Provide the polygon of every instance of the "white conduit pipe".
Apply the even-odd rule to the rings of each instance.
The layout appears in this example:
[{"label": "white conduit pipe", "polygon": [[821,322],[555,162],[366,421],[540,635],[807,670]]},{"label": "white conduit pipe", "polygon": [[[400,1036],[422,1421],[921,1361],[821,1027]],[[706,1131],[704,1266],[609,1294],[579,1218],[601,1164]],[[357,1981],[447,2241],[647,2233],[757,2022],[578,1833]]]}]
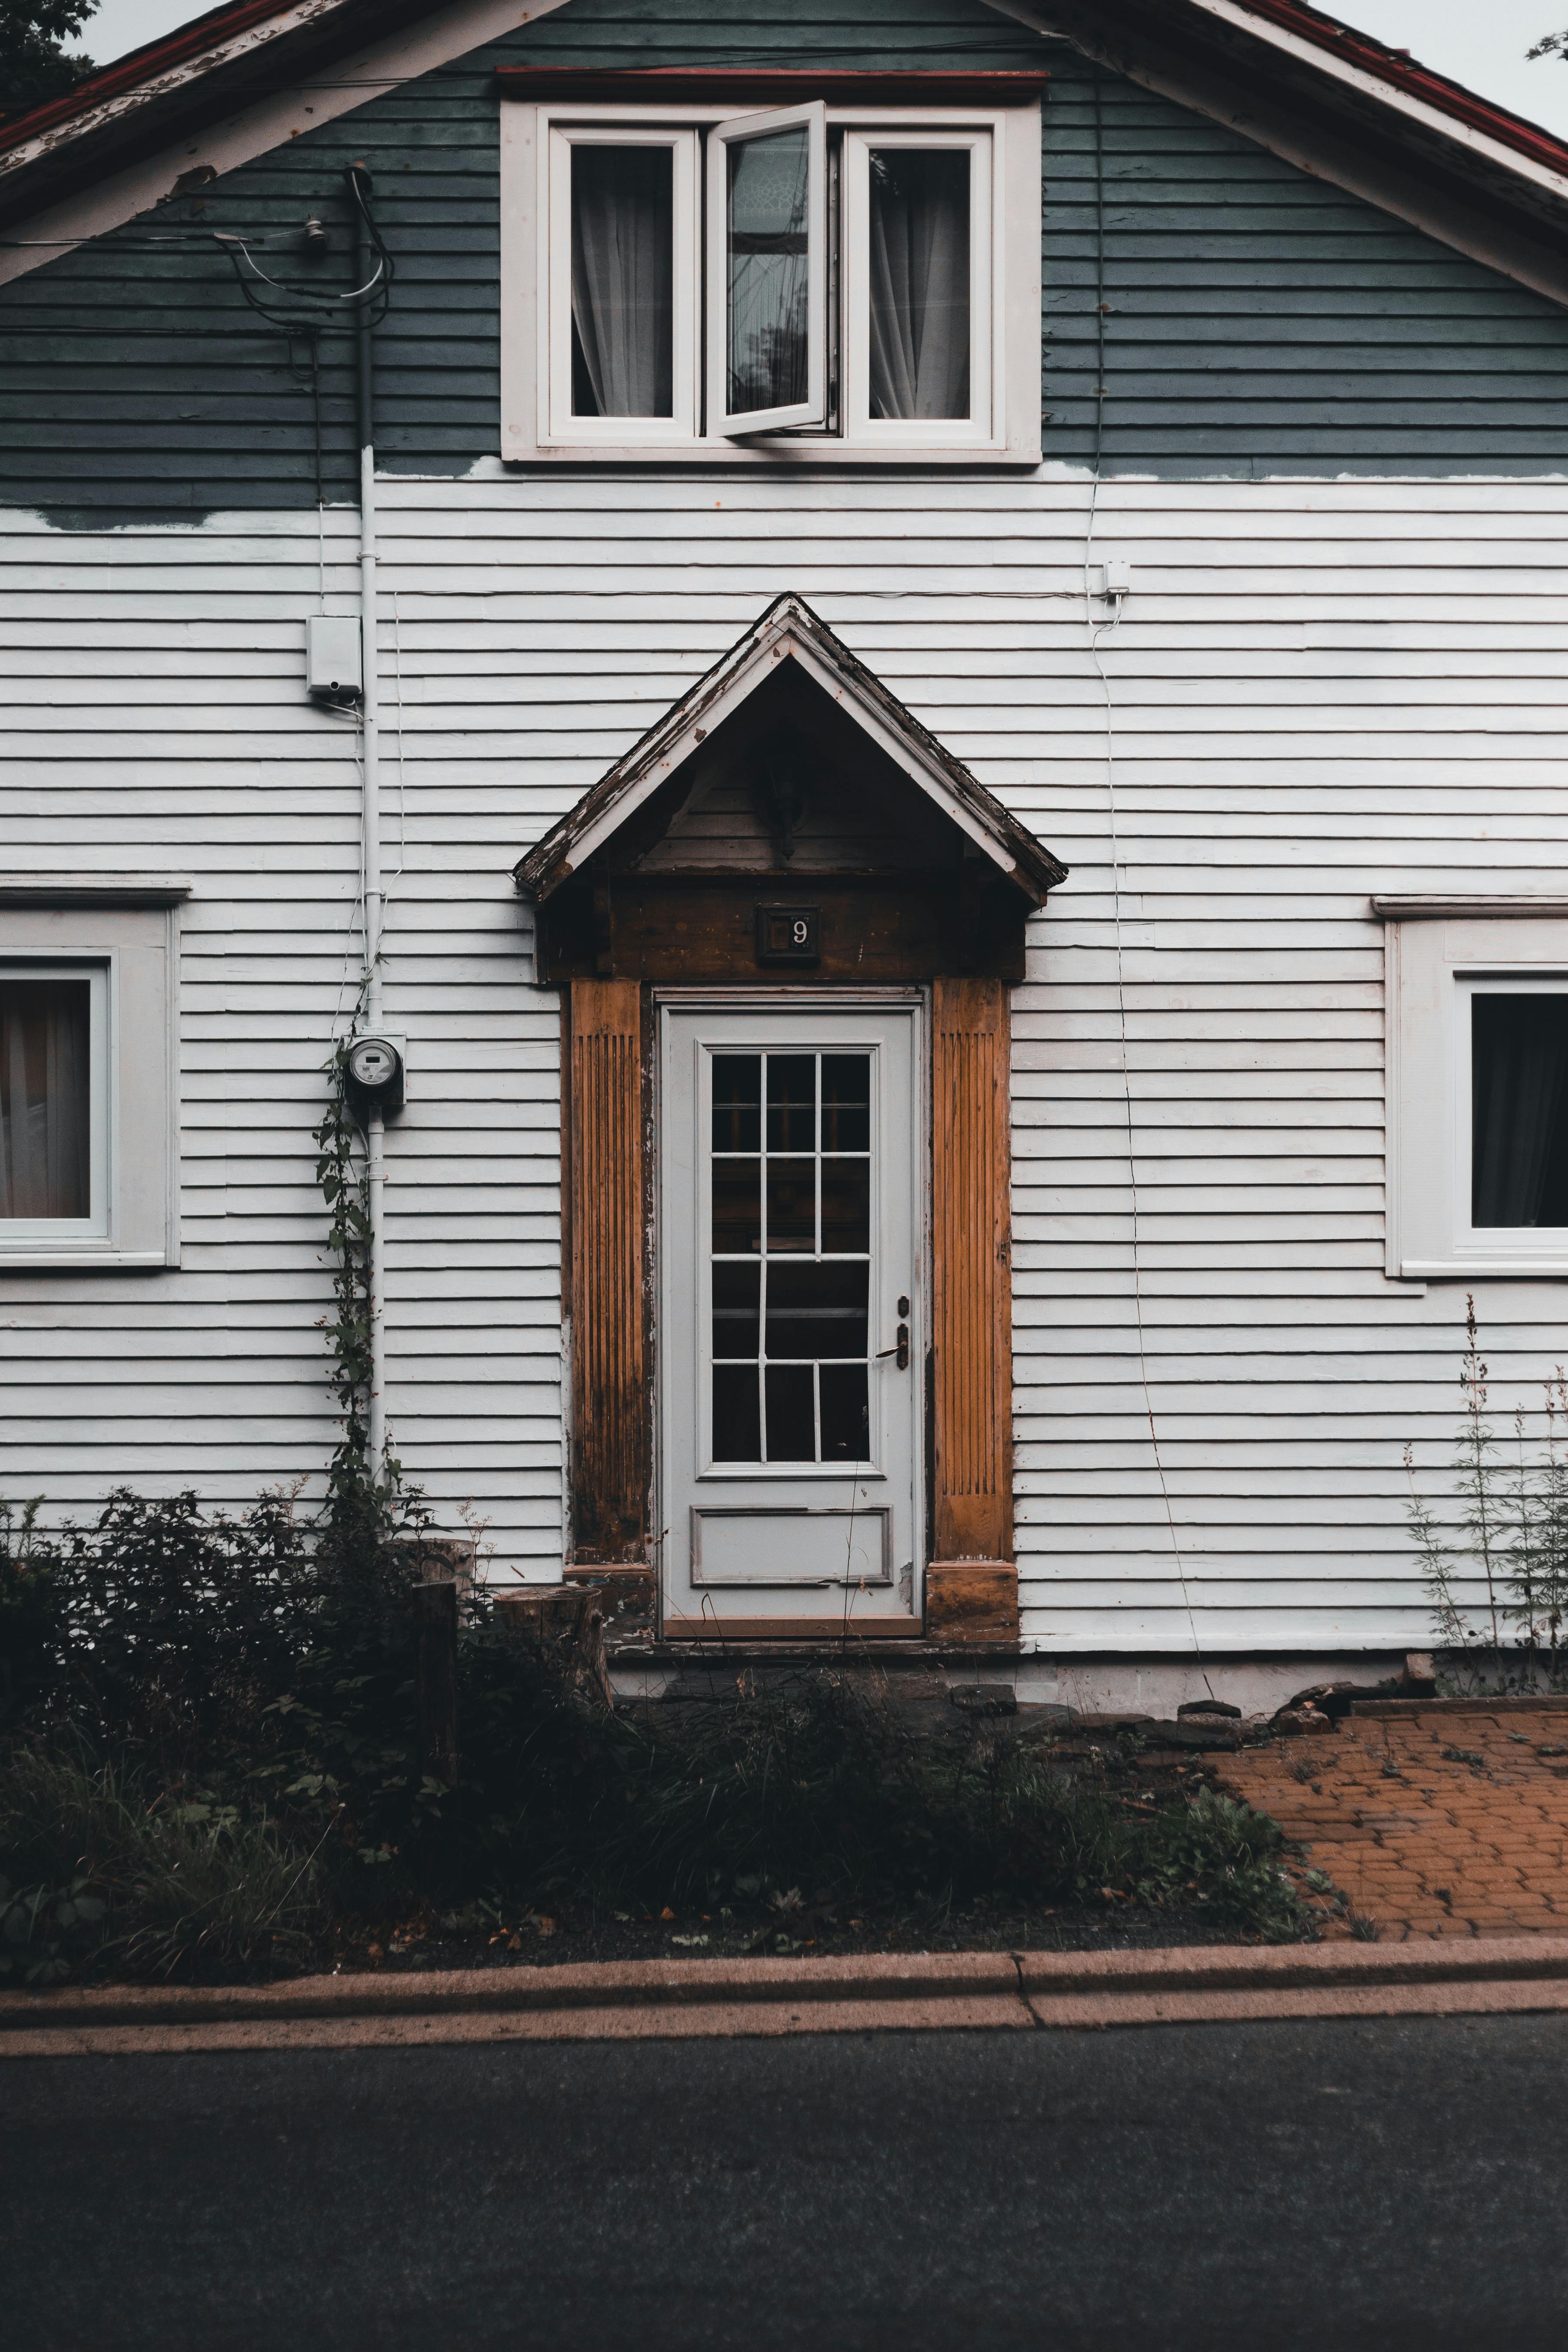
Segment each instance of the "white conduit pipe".
[{"label": "white conduit pipe", "polygon": [[[360,310],[357,329],[358,417],[360,446],[363,796],[362,801],[362,855],[366,1025],[373,1034],[383,1026],[383,995],[380,960],[383,902],[380,835],[377,547],[374,432],[374,352],[368,304]],[[385,1333],[384,1306],[384,1120],[380,1109],[369,1113],[366,1133],[370,1267],[371,1361],[369,1437],[372,1475],[380,1479],[385,1454]],[[358,215],[359,281],[368,282],[376,259],[363,202]]]}]

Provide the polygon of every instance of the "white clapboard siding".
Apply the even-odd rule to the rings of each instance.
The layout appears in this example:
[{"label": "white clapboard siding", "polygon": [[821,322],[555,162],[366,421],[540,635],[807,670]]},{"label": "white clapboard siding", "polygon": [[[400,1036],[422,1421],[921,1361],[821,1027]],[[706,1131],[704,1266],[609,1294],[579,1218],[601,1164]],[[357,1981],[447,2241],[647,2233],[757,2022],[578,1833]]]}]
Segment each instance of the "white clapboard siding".
[{"label": "white clapboard siding", "polygon": [[[1383,943],[1371,893],[1568,886],[1563,686],[1568,676],[1567,485],[1526,481],[1105,482],[1089,552],[1084,478],[516,478],[486,465],[469,481],[383,481],[384,805],[390,876],[386,1018],[410,1036],[410,1103],[388,1137],[390,1414],[401,1455],[447,1527],[481,1522],[503,1572],[555,1573],[563,1530],[556,1000],[531,984],[528,917],[510,888],[511,863],[785,589],[794,589],[1072,868],[1032,933],[1014,1022],[1016,1507],[1026,1635],[1056,1650],[1332,1649],[1422,1641],[1429,1623],[1404,1522],[1405,1442],[1439,1500],[1458,1399],[1463,1287],[1396,1286],[1384,1276]],[[0,546],[5,836],[12,865],[190,871],[183,968],[184,1265],[153,1278],[4,1277],[0,1482],[81,1510],[118,1480],[240,1505],[264,1484],[319,1475],[333,1438],[318,1324],[329,1297],[310,1145],[327,1045],[354,990],[358,783],[353,732],[301,694],[302,621],[319,602],[314,518],[247,511],[197,528],[63,533],[21,515]],[[1528,1400],[1568,1346],[1559,1286],[1487,1283],[1478,1295],[1499,1407]],[[1086,647],[1083,566],[1115,552],[1134,566],[1124,619],[1100,644],[1110,695],[1122,919],[1119,988],[1108,816],[1107,706]],[[328,607],[353,611],[355,517],[328,514]],[[1134,1170],[1142,1328],[1133,1308]]]}]

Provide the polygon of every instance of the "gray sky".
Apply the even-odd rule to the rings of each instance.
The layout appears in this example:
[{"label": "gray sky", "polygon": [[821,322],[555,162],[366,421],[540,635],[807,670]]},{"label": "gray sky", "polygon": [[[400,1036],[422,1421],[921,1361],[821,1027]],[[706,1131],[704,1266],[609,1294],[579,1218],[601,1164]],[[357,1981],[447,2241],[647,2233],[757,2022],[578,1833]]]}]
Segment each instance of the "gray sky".
[{"label": "gray sky", "polygon": [[[1335,14],[1393,46],[1408,47],[1417,59],[1560,134],[1568,135],[1568,64],[1553,58],[1528,64],[1523,52],[1542,35],[1568,26],[1568,0],[1340,0]],[[184,0],[103,0],[79,46],[104,64],[205,12]]]}]

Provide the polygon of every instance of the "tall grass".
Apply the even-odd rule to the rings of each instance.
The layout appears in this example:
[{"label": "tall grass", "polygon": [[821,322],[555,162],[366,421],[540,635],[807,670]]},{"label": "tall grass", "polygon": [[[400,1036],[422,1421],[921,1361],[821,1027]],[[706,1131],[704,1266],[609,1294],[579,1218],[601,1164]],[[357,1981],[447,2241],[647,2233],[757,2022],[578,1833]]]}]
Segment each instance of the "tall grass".
[{"label": "tall grass", "polygon": [[229,1976],[267,1969],[307,1953],[324,1924],[327,1907],[319,1853],[261,1813],[248,1818],[208,1791],[186,1794],[159,1787],[131,1767],[98,1760],[84,1745],[68,1738],[47,1744],[16,1744],[0,1762],[0,1845],[6,1874],[0,1882],[0,1969],[14,1980],[46,1984],[83,1969],[112,1967],[132,1977]]}]

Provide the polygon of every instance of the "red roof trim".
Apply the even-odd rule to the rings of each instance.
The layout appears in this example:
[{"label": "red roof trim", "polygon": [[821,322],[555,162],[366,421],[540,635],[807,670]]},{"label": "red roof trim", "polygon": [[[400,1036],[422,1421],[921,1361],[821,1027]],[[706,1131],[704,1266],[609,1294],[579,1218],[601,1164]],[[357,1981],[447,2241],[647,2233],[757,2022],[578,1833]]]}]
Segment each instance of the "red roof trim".
[{"label": "red roof trim", "polygon": [[0,126],[0,153],[15,147],[115,96],[130,90],[219,41],[293,7],[298,0],[234,0],[234,4],[213,8],[165,38],[144,45],[96,73],[57,100],[43,104]]},{"label": "red roof trim", "polygon": [[[1552,171],[1568,173],[1568,143],[1524,119],[1483,100],[1451,79],[1385,47],[1374,38],[1299,0],[1237,0],[1245,12],[1363,70]],[[0,126],[1,155],[120,95],[127,94],[208,48],[290,9],[297,0],[230,0],[230,4],[215,7],[166,38],[147,44],[78,85],[73,90]]]},{"label": "red roof trim", "polygon": [[1556,172],[1568,172],[1568,143],[1539,126],[1472,93],[1465,87],[1300,0],[1238,0],[1239,6],[1388,83]]}]

